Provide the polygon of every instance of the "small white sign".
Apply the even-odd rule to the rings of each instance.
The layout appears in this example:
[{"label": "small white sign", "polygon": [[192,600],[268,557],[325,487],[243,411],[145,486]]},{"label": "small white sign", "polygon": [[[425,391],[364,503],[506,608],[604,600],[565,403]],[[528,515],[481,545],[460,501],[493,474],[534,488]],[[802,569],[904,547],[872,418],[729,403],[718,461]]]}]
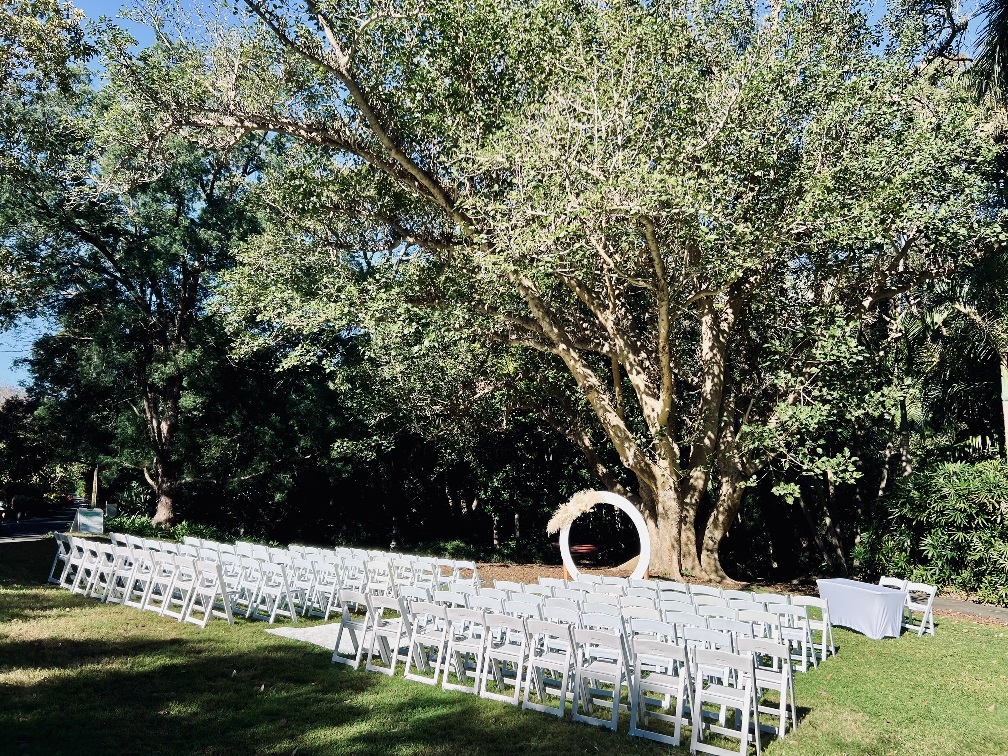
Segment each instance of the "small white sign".
[{"label": "small white sign", "polygon": [[88,534],[101,535],[105,532],[103,523],[104,515],[101,509],[94,509],[78,508],[73,528],[76,532]]}]

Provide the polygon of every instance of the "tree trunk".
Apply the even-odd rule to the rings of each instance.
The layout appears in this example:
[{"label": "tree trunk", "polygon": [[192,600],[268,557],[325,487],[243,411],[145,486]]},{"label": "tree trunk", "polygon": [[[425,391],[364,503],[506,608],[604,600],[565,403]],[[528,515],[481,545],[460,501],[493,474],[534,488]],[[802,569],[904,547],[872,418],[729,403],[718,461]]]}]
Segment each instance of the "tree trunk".
[{"label": "tree trunk", "polygon": [[910,432],[908,414],[905,398],[901,398],[899,403],[900,413],[900,442],[901,474],[905,477],[911,475],[913,467],[910,449]]},{"label": "tree trunk", "polygon": [[157,508],[152,523],[156,525],[170,526],[174,524],[175,514],[176,477],[171,469],[172,465],[159,455],[155,457],[152,467],[152,474],[148,476],[148,480],[153,486],[157,503]]},{"label": "tree trunk", "polygon": [[743,492],[739,475],[732,473],[723,473],[721,477],[721,485],[716,503],[707,520],[703,541],[701,556],[701,567],[707,579],[720,583],[736,583],[725,572],[720,562],[719,551],[721,543],[733,524],[740,508]]},{"label": "tree trunk", "polygon": [[831,511],[830,502],[834,500],[835,490],[830,472],[825,473],[827,486],[825,495],[820,487],[820,501],[826,526],[825,535],[836,557],[836,561],[845,577],[849,574],[849,569],[844,548],[842,534],[838,525]]},{"label": "tree trunk", "polygon": [[1004,433],[1003,450],[1005,458],[1008,459],[1008,351],[1003,350],[999,350],[1000,377],[1001,389],[1002,413],[1003,429]]},{"label": "tree trunk", "polygon": [[832,553],[823,537],[815,520],[812,516],[809,510],[804,493],[799,490],[798,501],[798,505],[809,530],[822,556],[831,566],[835,567],[834,558]]},{"label": "tree trunk", "polygon": [[680,569],[680,545],[679,534],[680,510],[677,489],[673,486],[668,486],[654,494],[642,487],[642,495],[643,503],[642,512],[649,531],[651,550],[651,558],[648,570],[651,575],[658,575],[674,580],[682,580],[682,573]]},{"label": "tree trunk", "polygon": [[694,502],[693,497],[688,497],[684,504],[679,528],[680,546],[680,560],[682,573],[693,578],[703,578],[703,569],[700,561],[699,552],[696,536],[696,517],[698,509],[698,500]]}]

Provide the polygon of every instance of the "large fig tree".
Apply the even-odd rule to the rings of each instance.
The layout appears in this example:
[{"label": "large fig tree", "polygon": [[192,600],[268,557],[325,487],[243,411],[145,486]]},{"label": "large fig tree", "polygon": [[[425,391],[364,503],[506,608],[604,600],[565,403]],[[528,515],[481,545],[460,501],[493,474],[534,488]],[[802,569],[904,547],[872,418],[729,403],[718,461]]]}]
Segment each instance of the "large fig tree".
[{"label": "large fig tree", "polygon": [[[191,129],[226,141],[249,131],[273,134],[277,158],[260,194],[274,224],[232,281],[235,306],[259,308],[267,337],[290,328],[308,334],[333,327],[366,330],[392,351],[410,323],[424,325],[434,341],[450,334],[528,352],[550,376],[560,370],[571,389],[567,403],[542,395],[544,412],[568,412],[570,429],[593,425],[578,441],[602,477],[607,459],[618,459],[651,531],[655,572],[725,579],[717,549],[738,514],[745,486],[778,455],[802,458],[788,443],[809,422],[848,422],[822,403],[823,359],[859,351],[858,329],[875,318],[879,305],[949,273],[986,223],[981,173],[991,149],[951,72],[919,65],[925,36],[892,20],[872,26],[864,10],[845,2],[656,1],[652,2],[380,0],[286,2],[246,0],[244,24],[169,30],[152,12],[175,56],[160,87],[137,92],[158,129]],[[824,461],[849,472],[850,458]]]}]

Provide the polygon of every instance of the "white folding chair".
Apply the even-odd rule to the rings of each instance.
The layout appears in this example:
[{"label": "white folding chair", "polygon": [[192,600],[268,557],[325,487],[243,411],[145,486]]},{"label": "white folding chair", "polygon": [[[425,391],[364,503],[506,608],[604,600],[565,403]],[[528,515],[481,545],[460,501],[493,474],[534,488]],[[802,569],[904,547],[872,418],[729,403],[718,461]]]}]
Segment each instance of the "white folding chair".
[{"label": "white folding chair", "polygon": [[580,611],[580,604],[576,601],[559,598],[548,598],[543,602],[543,607],[553,607],[566,609],[576,611]]},{"label": "white folding chair", "polygon": [[694,606],[698,607],[705,606],[715,606],[728,607],[728,600],[719,596],[708,594],[697,594],[692,596]]},{"label": "white folding chair", "polygon": [[603,582],[593,587],[592,594],[605,594],[619,597],[624,595],[627,588],[627,585],[621,584],[607,583]]},{"label": "white folding chair", "polygon": [[411,605],[412,630],[404,674],[404,678],[431,685],[437,685],[447,655],[448,635],[447,608],[431,602],[415,601]]},{"label": "white folding chair", "polygon": [[[761,754],[759,715],[758,704],[755,691],[755,667],[752,655],[740,655],[698,647],[692,650],[691,654],[694,665],[693,676],[691,753],[709,753],[715,756],[746,756],[750,738],[755,741],[757,756]],[[704,707],[707,703],[726,709],[734,710],[741,715],[732,719],[742,722],[738,729],[725,727],[723,714],[718,724],[704,722]],[[729,738],[738,738],[739,745],[738,749],[729,749],[709,743],[707,737],[710,732]],[[697,670],[723,670],[724,677],[717,683],[714,678],[698,673]],[[735,681],[737,686],[730,685],[731,679]],[[754,735],[750,735],[750,729],[754,729]]]},{"label": "white folding chair", "polygon": [[772,605],[787,605],[791,603],[789,594],[765,593],[753,593],[754,600],[759,601],[766,605],[769,610]]},{"label": "white folding chair", "polygon": [[[792,660],[799,662],[801,672],[807,672],[809,657],[812,661],[813,667],[817,667],[818,663],[807,614],[806,606],[800,606],[777,604],[779,605],[768,605],[768,611],[777,615],[780,619],[780,629],[781,639],[789,644],[792,650]],[[794,654],[797,647],[799,656]]]},{"label": "white folding chair", "polygon": [[711,596],[721,598],[722,596],[722,589],[717,587],[697,584],[689,584],[689,592],[694,598],[700,596]]},{"label": "white folding chair", "polygon": [[176,555],[165,552],[154,552],[152,556],[153,560],[153,566],[142,603],[141,609],[152,611],[160,614],[169,596],[176,569]]},{"label": "white folding chair", "polygon": [[[903,627],[909,630],[918,629],[918,637],[922,636],[925,631],[934,636],[933,605],[937,590],[935,586],[922,583],[908,581],[905,588],[906,592],[905,610]],[[914,612],[922,613],[918,623],[914,624]]]},{"label": "white folding chair", "polygon": [[781,618],[777,613],[768,612],[764,610],[740,610],[738,614],[739,621],[750,623],[753,628],[753,638],[777,641],[781,641]]},{"label": "white folding chair", "polygon": [[422,586],[413,585],[409,586],[400,586],[398,589],[399,596],[406,602],[408,608],[416,601],[429,603],[432,599],[431,592],[428,588]]},{"label": "white folding chair", "polygon": [[[573,639],[569,625],[531,619],[526,621],[526,627],[529,635],[531,652],[528,661],[522,704],[522,708],[534,710],[563,717],[565,712],[567,693],[573,668],[574,656]],[[553,691],[557,700],[556,704],[548,703]],[[537,701],[530,700],[534,688]]]},{"label": "white folding chair", "polygon": [[553,588],[548,586],[541,585],[525,584],[525,593],[520,595],[537,595],[543,598],[549,598],[553,597]]},{"label": "white folding chair", "polygon": [[190,557],[179,555],[175,557],[175,570],[164,601],[161,606],[160,615],[174,618],[182,622],[190,604],[196,587],[197,579],[196,560]]},{"label": "white folding chair", "polygon": [[525,588],[524,584],[512,581],[502,580],[494,580],[494,588],[500,590],[504,590],[515,593],[525,593]]},{"label": "white folding chair", "polygon": [[433,602],[449,607],[468,608],[468,597],[464,594],[452,591],[444,590],[433,590]]},{"label": "white folding chair", "polygon": [[[483,612],[465,608],[453,607],[447,609],[448,633],[448,652],[442,678],[442,688],[446,690],[454,690],[478,695],[480,683],[479,676],[483,666],[486,641],[486,620]],[[451,682],[450,678],[453,668],[458,682]]]},{"label": "white folding chair", "polygon": [[557,606],[545,605],[541,611],[541,619],[545,621],[577,627],[581,627],[581,616],[579,610]]},{"label": "white folding chair", "polygon": [[[469,608],[487,613],[500,614],[505,614],[504,606],[504,602],[497,598],[488,596],[473,595],[468,597]],[[532,605],[525,604],[524,606],[532,608]]]},{"label": "white folding chair", "polygon": [[537,603],[533,603],[509,599],[502,602],[502,612],[506,615],[517,618],[524,619],[543,619],[543,605]]},{"label": "white folding chair", "polygon": [[388,561],[384,559],[370,559],[367,563],[367,591],[373,595],[387,595],[393,593],[393,582],[391,572],[391,568]]},{"label": "white folding chair", "polygon": [[196,560],[195,565],[196,577],[192,592],[192,597],[183,617],[183,621],[198,625],[201,629],[205,628],[211,618],[216,616],[227,620],[229,625],[233,625],[233,617],[220,563],[212,560]]},{"label": "white folding chair", "polygon": [[315,579],[305,609],[305,616],[321,617],[327,622],[331,613],[339,607],[340,573],[339,565],[320,559],[313,560]]},{"label": "white folding chair", "polygon": [[[572,720],[616,730],[624,685],[629,685],[623,638],[620,633],[582,628],[573,628],[575,650],[575,690],[572,713]],[[604,719],[593,715],[595,705],[610,708],[610,715]]]},{"label": "white folding chair", "polygon": [[[371,610],[368,614],[371,618],[371,642],[365,666],[365,670],[378,672],[394,677],[398,659],[409,652],[412,630],[409,613],[400,597],[389,595],[375,595],[370,596]],[[381,663],[375,663],[376,650]]]},{"label": "white folding chair", "polygon": [[638,597],[649,598],[653,604],[657,605],[659,594],[656,584],[652,583],[647,586],[631,585],[626,592],[626,596],[634,596]]},{"label": "white folding chair", "polygon": [[655,599],[653,595],[642,596],[638,595],[624,595],[619,598],[619,607],[624,608],[631,606],[640,607],[646,607],[650,609],[656,609]]},{"label": "white folding chair", "polygon": [[712,616],[708,618],[708,629],[719,632],[729,634],[732,639],[732,651],[735,653],[741,653],[739,650],[739,642],[741,638],[754,638],[754,632],[751,622],[740,621],[722,617]]},{"label": "white folding chair", "polygon": [[106,533],[113,546],[119,546],[128,548],[129,544],[124,534],[112,532]]},{"label": "white folding chair", "polygon": [[239,563],[240,570],[235,583],[235,589],[232,597],[233,607],[243,607],[247,617],[257,601],[260,588],[263,580],[261,561],[251,556],[240,556]]},{"label": "white folding chair", "polygon": [[892,588],[901,591],[906,591],[907,580],[889,576],[882,575],[878,582],[879,586]]},{"label": "white folding chair", "polygon": [[[62,574],[69,563],[72,549],[70,537],[64,534],[53,531],[53,535],[56,545],[56,552],[47,582],[59,585],[61,581]],[[60,577],[56,577],[57,566],[62,564],[60,571]]]},{"label": "white folding chair", "polygon": [[[466,560],[456,560],[455,565],[455,575],[457,581],[466,581],[472,584],[474,587],[479,588],[481,583],[478,572],[478,567],[474,561]],[[468,575],[464,574],[468,571]]]},{"label": "white folding chair", "polygon": [[691,602],[684,602],[661,599],[659,608],[664,617],[670,614],[697,614],[697,607]]},{"label": "white folding chair", "polygon": [[708,617],[716,617],[735,620],[739,614],[736,609],[726,606],[709,604],[701,604],[696,607],[696,614]]},{"label": "white folding chair", "polygon": [[566,588],[554,587],[553,592],[554,597],[577,602],[583,601],[588,594],[586,591],[574,588]]},{"label": "white folding chair", "polygon": [[797,719],[793,685],[793,674],[789,649],[786,644],[760,639],[740,638],[738,654],[753,656],[755,671],[755,682],[754,689],[758,704],[762,699],[763,691],[775,691],[779,700],[776,706],[759,705],[759,713],[778,718],[776,727],[767,723],[760,726],[776,734],[779,739],[786,735],[788,726],[788,709],[790,712],[792,729],[796,727]]},{"label": "white folding chair", "polygon": [[645,618],[631,618],[625,624],[629,630],[631,639],[639,635],[663,642],[676,644],[678,636],[678,632],[675,625],[664,621]]},{"label": "white folding chair", "polygon": [[510,599],[511,595],[510,591],[492,588],[481,588],[478,595],[488,597],[496,598],[502,601]]},{"label": "white folding chair", "polygon": [[728,599],[728,605],[729,607],[738,611],[756,611],[765,612],[767,607],[766,603],[759,601],[750,601],[738,599]]},{"label": "white folding chair", "polygon": [[80,562],[70,589],[74,593],[78,593],[86,596],[96,575],[96,571],[99,566],[99,544],[85,539],[78,539],[76,543],[83,553],[83,557]]},{"label": "white folding chair", "polygon": [[[796,606],[804,606],[809,613],[808,620],[814,641],[816,632],[821,633],[821,649],[820,656],[824,661],[829,654],[836,655],[832,628],[827,601],[819,597],[803,596],[792,596],[792,604]],[[820,617],[811,616],[811,610],[818,610]]]},{"label": "white folding chair", "polygon": [[150,582],[155,572],[154,552],[138,549],[132,549],[131,557],[133,564],[132,570],[126,584],[121,603],[125,606],[142,609]]},{"label": "white folding chair", "polygon": [[[629,736],[642,737],[676,747],[680,745],[683,726],[689,724],[689,717],[684,714],[693,687],[687,650],[671,642],[644,635],[635,635],[632,640],[634,659],[630,695],[631,703]],[[671,725],[673,729],[671,734],[652,729],[652,721]]]},{"label": "white folding chair", "polygon": [[753,592],[749,591],[730,590],[726,589],[722,591],[722,596],[730,601],[732,600],[755,601]]},{"label": "white folding chair", "polygon": [[652,607],[642,606],[626,606],[621,609],[621,615],[625,623],[631,619],[645,619],[657,621],[662,620],[662,615],[658,610]]},{"label": "white folding chair", "polygon": [[311,607],[314,588],[317,578],[315,567],[312,561],[292,554],[289,559],[289,564],[285,564],[291,597],[298,608],[302,616],[306,616]]},{"label": "white folding chair", "polygon": [[111,545],[97,544],[98,556],[96,562],[94,575],[86,594],[92,598],[97,598],[104,601],[108,595],[114,579],[116,564],[116,554],[114,549]]},{"label": "white folding chair", "polygon": [[107,603],[123,603],[134,567],[134,551],[127,546],[113,546],[114,558],[114,564],[110,583],[103,600]]},{"label": "white folding chair", "polygon": [[672,592],[689,595],[690,589],[689,584],[676,581],[670,581],[665,580],[661,581],[657,581],[657,585],[659,593]]},{"label": "white folding chair", "polygon": [[563,579],[558,578],[538,577],[538,584],[552,588],[556,588],[567,589],[567,581]]},{"label": "white folding chair", "polygon": [[[526,661],[529,651],[529,640],[523,619],[499,614],[486,614],[486,642],[483,665],[480,676],[479,697],[519,705]],[[487,690],[491,673],[498,692]]]},{"label": "white folding chair", "polygon": [[675,625],[678,630],[678,636],[681,640],[682,636],[681,628],[689,626],[707,628],[707,618],[696,613],[674,612],[668,612],[663,615],[664,622]]},{"label": "white folding chair", "polygon": [[[364,592],[351,589],[340,589],[339,594],[340,603],[343,608],[335,646],[332,657],[332,662],[350,665],[355,669],[359,667],[367,641],[367,632],[371,623],[370,616],[372,612],[369,596]],[[351,655],[344,655],[340,649],[341,641],[344,631],[346,631],[352,647]],[[355,616],[351,610],[351,606],[355,607],[359,613],[363,610],[362,616]]]}]

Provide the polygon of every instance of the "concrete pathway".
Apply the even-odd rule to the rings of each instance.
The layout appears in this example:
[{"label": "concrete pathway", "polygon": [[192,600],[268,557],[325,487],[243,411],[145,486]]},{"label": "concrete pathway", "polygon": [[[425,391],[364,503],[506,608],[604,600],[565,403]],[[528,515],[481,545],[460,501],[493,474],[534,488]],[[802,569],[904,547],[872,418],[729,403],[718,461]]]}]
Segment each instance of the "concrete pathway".
[{"label": "concrete pathway", "polygon": [[24,518],[19,521],[11,521],[5,520],[0,523],[0,543],[4,543],[30,541],[51,538],[52,531],[64,532],[73,520],[76,510],[72,508],[68,508],[59,511],[38,517]]},{"label": "concrete pathway", "polygon": [[948,611],[988,619],[996,620],[1008,624],[1008,608],[970,602],[940,596],[935,598],[933,605],[934,609],[941,611]]}]

